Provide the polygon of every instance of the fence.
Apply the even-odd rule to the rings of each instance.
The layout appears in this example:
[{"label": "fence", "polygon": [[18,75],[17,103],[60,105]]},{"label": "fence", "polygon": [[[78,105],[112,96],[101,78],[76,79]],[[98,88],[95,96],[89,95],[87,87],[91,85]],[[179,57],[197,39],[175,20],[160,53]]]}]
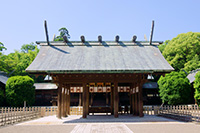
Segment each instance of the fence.
[{"label": "fence", "polygon": [[[52,106],[50,107],[30,107],[22,108],[4,107],[0,108],[0,126],[4,126],[10,124],[14,124],[20,122],[37,118],[45,116],[56,115],[57,111],[57,106]],[[159,106],[144,106],[143,109],[143,113],[146,115],[158,115],[175,119],[187,121],[193,121],[200,122],[200,110],[198,106],[196,105],[179,105],[177,106],[165,105],[161,107]],[[83,109],[80,105],[79,107],[70,107],[70,115],[82,115]]]},{"label": "fence", "polygon": [[198,106],[199,105],[179,105],[175,106],[171,105],[166,105],[162,106],[144,106],[143,109],[143,113],[147,115],[158,115],[171,118],[185,121],[193,121],[200,122],[200,110]]},{"label": "fence", "polygon": [[7,108],[1,108],[0,111],[0,126],[5,126],[5,125],[17,123],[23,121],[29,120],[40,117],[41,115],[41,108],[35,107],[19,108],[15,108],[9,107]]}]

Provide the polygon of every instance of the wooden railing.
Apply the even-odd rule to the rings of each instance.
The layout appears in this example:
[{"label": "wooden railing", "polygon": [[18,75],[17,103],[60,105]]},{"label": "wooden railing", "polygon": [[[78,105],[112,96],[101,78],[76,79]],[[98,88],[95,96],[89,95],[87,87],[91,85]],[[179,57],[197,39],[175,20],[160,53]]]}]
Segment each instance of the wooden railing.
[{"label": "wooden railing", "polygon": [[53,115],[56,115],[57,113],[57,106],[49,106],[45,107],[40,107],[41,109],[41,117]]},{"label": "wooden railing", "polygon": [[200,111],[198,105],[180,105],[174,106],[170,105],[166,105],[162,107],[160,107],[158,114],[162,116],[169,117],[175,119],[186,121],[193,121],[200,122]]},{"label": "wooden railing", "polygon": [[[51,115],[56,115],[57,111],[57,106],[52,106],[48,107],[30,107],[22,108],[24,107],[19,108],[7,107],[0,107],[0,126],[5,126],[5,125],[18,123],[24,121]],[[193,121],[200,122],[200,108],[196,105],[179,105],[177,106],[166,105],[162,106],[144,106],[143,109],[143,113],[146,115],[158,115],[175,119],[187,121]],[[83,109],[82,107],[70,107],[70,115],[82,115]]]},{"label": "wooden railing", "polygon": [[143,113],[146,115],[157,115],[166,117],[179,120],[188,121],[193,121],[200,122],[200,107],[199,109],[198,105],[175,105],[177,106],[169,105],[165,105],[163,106],[144,106],[143,109]]},{"label": "wooden railing", "polygon": [[0,126],[4,126],[9,124],[13,124],[24,121],[29,120],[36,118],[41,117],[41,108],[35,107],[19,108],[7,107],[3,108],[4,107],[0,108]]},{"label": "wooden railing", "polygon": [[70,108],[70,115],[82,115],[83,111],[83,110],[82,106],[73,106],[71,107]]}]

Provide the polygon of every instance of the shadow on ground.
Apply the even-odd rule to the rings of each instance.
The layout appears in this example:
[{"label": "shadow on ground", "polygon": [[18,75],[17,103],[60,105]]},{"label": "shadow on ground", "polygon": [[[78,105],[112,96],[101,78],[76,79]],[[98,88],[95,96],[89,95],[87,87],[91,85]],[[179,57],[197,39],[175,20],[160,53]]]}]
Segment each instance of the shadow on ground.
[{"label": "shadow on ground", "polygon": [[66,118],[63,118],[66,120],[62,123],[123,123],[121,122],[125,123],[140,122],[176,122],[176,120],[169,119],[157,116],[152,116],[146,115],[143,117],[134,116],[130,115],[120,115],[118,116],[120,117],[116,118],[115,119],[113,115],[90,115],[88,116],[86,117],[88,118],[76,117],[70,116]]}]

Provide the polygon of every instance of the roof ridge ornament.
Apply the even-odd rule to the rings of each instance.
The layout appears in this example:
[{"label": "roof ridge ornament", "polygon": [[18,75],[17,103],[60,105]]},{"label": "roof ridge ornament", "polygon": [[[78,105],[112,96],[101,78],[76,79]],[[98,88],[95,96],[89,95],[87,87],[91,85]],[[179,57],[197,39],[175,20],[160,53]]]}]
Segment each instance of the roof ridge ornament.
[{"label": "roof ridge ornament", "polygon": [[119,43],[119,38],[120,38],[118,34],[115,38],[115,42]]},{"label": "roof ridge ornament", "polygon": [[80,38],[82,43],[85,43],[85,37],[82,35]]},{"label": "roof ridge ornament", "polygon": [[100,34],[98,37],[98,42],[101,43],[102,43],[102,36]]},{"label": "roof ridge ornament", "polygon": [[132,39],[132,42],[136,43],[137,36],[135,34]]}]

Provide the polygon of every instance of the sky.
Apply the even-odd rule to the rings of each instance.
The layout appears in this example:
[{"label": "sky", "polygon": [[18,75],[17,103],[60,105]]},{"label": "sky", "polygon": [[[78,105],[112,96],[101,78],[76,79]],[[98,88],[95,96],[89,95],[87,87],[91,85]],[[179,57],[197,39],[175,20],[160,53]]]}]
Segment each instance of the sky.
[{"label": "sky", "polygon": [[144,41],[144,33],[149,40],[151,31],[152,19],[155,23],[153,38],[153,41],[161,41],[170,40],[178,35],[178,34],[190,32],[200,32],[200,15],[199,17],[200,10],[199,6],[200,4],[200,0],[159,0],[0,0],[0,42],[2,42],[7,49],[3,54],[8,54],[20,49],[23,44],[27,44],[38,41],[46,41],[44,26],[44,19],[47,23],[50,41],[52,40],[54,34],[59,35],[58,30],[62,27],[66,27],[69,31],[71,37],[70,41],[79,41],[81,34],[85,36],[86,40],[91,41],[97,40],[98,35],[102,35],[103,41],[110,41],[114,40],[115,36],[119,35],[121,41],[129,41],[135,34],[137,37],[137,41]]}]

